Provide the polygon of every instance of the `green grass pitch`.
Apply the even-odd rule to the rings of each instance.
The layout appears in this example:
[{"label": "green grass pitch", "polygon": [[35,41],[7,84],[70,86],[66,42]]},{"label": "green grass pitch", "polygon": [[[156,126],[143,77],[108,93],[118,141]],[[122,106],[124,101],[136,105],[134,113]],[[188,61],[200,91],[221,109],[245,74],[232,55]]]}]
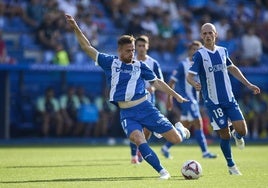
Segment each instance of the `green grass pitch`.
[{"label": "green grass pitch", "polygon": [[[171,160],[165,159],[160,153],[160,145],[153,145],[152,147],[159,156],[161,162],[168,170],[173,178],[166,180],[159,180],[158,175],[146,162],[136,165],[130,164],[130,150],[128,146],[90,146],[80,145],[67,146],[61,145],[57,146],[22,146],[0,147],[0,188],[30,188],[34,187],[39,188],[56,188],[60,187],[89,188],[158,188],[171,188],[175,187],[194,188],[224,188],[229,187],[236,188],[243,188],[247,187],[252,188],[261,188],[268,187],[268,149],[267,145],[249,145],[242,151],[233,146],[233,156],[243,176],[229,176],[225,161],[219,147],[215,145],[209,147],[211,151],[219,154],[218,159],[202,159],[200,149],[196,146],[179,145],[173,147],[171,151],[174,158]],[[180,168],[185,160],[192,159],[199,161],[203,169],[203,175],[197,180],[185,180],[180,173]]]}]

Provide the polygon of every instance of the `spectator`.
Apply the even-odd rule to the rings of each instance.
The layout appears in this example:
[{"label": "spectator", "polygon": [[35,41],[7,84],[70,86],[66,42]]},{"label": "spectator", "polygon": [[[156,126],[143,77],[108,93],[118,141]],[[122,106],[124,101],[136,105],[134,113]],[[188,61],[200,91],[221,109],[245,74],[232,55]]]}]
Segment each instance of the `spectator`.
[{"label": "spectator", "polygon": [[199,16],[206,12],[209,12],[207,6],[208,8],[208,5],[209,1],[207,0],[189,0],[187,1],[188,9],[192,12],[193,12],[194,15],[198,15]]},{"label": "spectator", "polygon": [[79,49],[79,46],[76,38],[73,32],[71,32],[69,25],[66,25],[65,29],[66,29],[63,35],[63,39],[65,42],[65,47],[69,57],[69,60],[74,63],[76,63],[76,58],[75,58],[78,53]]},{"label": "spectator", "polygon": [[153,20],[153,15],[149,12],[148,11],[145,15],[144,19],[141,21],[141,25],[143,29],[147,31],[153,35],[155,35],[155,36],[159,34],[159,31],[156,23],[154,19]]},{"label": "spectator", "polygon": [[140,0],[131,0],[130,3],[131,9],[129,10],[131,14],[133,20],[136,16],[143,16],[146,12],[146,7],[141,5],[143,4],[140,3]]},{"label": "spectator", "polygon": [[75,16],[77,13],[77,2],[72,0],[57,0],[59,10],[60,10],[69,14],[73,16]]},{"label": "spectator", "polygon": [[66,66],[70,64],[70,62],[69,57],[67,52],[64,48],[62,44],[57,44],[56,47],[55,56],[54,54],[53,62],[54,64],[59,65]]},{"label": "spectator", "polygon": [[54,23],[56,23],[57,15],[53,13],[49,13],[45,14],[43,22],[37,30],[37,38],[38,42],[42,45],[44,52],[44,62],[47,63],[51,63],[54,56],[54,51],[59,43],[61,42],[60,39],[61,35],[59,31],[57,29],[57,25]]},{"label": "spectator", "polygon": [[108,99],[109,97],[109,91],[106,89],[103,90],[103,95],[98,97],[95,99],[95,103],[99,111],[99,115],[100,115],[99,121],[95,129],[94,134],[95,137],[104,137],[108,135],[109,127],[112,125],[116,118],[116,113],[117,109],[114,105],[110,103]]},{"label": "spectator", "polygon": [[218,40],[225,40],[227,36],[227,32],[230,28],[230,23],[229,25],[228,20],[226,17],[222,17],[218,20],[220,21],[216,21],[215,24],[214,24],[218,32]]},{"label": "spectator", "polygon": [[63,130],[63,121],[62,117],[60,113],[60,108],[58,100],[55,98],[54,94],[54,90],[51,88],[47,88],[44,96],[40,96],[37,100],[37,111],[39,115],[41,118],[42,128],[41,130],[42,136],[46,137],[50,136],[51,130],[56,130],[56,135],[58,136],[62,136]]},{"label": "spectator", "polygon": [[176,20],[180,19],[180,17],[178,11],[178,6],[177,8],[176,4],[174,0],[161,0],[161,7],[163,12],[169,12],[170,16],[170,19],[172,23],[178,21]]},{"label": "spectator", "polygon": [[23,12],[23,20],[29,25],[33,28],[38,28],[41,23],[42,22],[45,11],[44,9],[44,5],[41,0],[30,0],[25,9]]},{"label": "spectator", "polygon": [[158,18],[161,16],[162,12],[162,7],[161,0],[140,0],[141,5],[146,8],[148,13],[150,13],[153,17]]},{"label": "spectator", "polygon": [[85,36],[93,42],[91,43],[95,46],[98,46],[99,42],[98,31],[98,26],[97,24],[93,22],[92,17],[88,12],[87,14],[82,17],[81,20],[80,27],[83,33],[85,33]]},{"label": "spectator", "polygon": [[[268,53],[268,31],[267,33],[268,29],[268,20],[266,20],[266,21],[259,25],[259,26],[256,31],[257,32],[259,37],[260,37],[262,44],[263,53],[267,55]],[[265,63],[264,61],[263,63]],[[266,63],[268,63],[267,61]]]},{"label": "spectator", "polygon": [[174,52],[174,51],[177,41],[174,35],[174,31],[170,17],[170,16],[169,12],[164,12],[162,18],[161,16],[160,24],[159,22],[158,27],[159,35],[161,42],[159,43],[161,51],[165,51]]},{"label": "spectator", "polygon": [[242,36],[241,41],[242,54],[241,59],[241,66],[256,66],[260,65],[260,59],[263,53],[262,50],[262,42],[260,38],[255,34],[255,29],[252,25],[247,28],[247,32]]},{"label": "spectator", "polygon": [[97,125],[99,118],[98,110],[95,104],[92,104],[90,100],[86,95],[85,93],[85,89],[82,87],[78,87],[77,90],[77,95],[81,105],[80,104],[80,108],[78,110],[78,122],[83,125],[84,129],[83,134],[85,136],[93,136],[93,132]]},{"label": "spectator", "polygon": [[240,40],[238,38],[234,37],[234,33],[232,29],[230,29],[232,28],[228,29],[226,35],[226,39],[222,40],[219,40],[219,45],[226,47],[229,53],[230,58],[232,59],[235,64],[237,64],[239,62],[239,58],[241,55],[241,53],[239,49],[239,42]]},{"label": "spectator", "polygon": [[67,136],[74,135],[78,135],[81,131],[83,128],[81,124],[79,123],[78,122],[77,116],[77,112],[80,107],[80,103],[78,98],[75,92],[75,88],[72,86],[68,88],[67,93],[62,95],[60,98],[60,103],[61,111],[64,121],[64,134]]},{"label": "spectator", "polygon": [[129,35],[137,36],[141,35],[144,31],[143,27],[141,25],[141,16],[139,15],[133,15],[133,16],[130,20],[126,29],[125,33]]}]

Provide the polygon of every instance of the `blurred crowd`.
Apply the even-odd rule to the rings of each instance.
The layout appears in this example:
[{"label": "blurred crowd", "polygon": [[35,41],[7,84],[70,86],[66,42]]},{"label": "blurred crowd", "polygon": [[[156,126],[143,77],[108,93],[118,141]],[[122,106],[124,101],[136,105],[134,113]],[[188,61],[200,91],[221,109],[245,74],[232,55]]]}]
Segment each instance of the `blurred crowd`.
[{"label": "blurred crowd", "polygon": [[[80,48],[74,34],[66,23],[64,14],[67,13],[75,17],[82,30],[96,48],[102,51],[110,52],[115,49],[117,37],[122,34],[130,34],[136,36],[143,34],[148,35],[151,41],[149,54],[159,61],[160,65],[167,64],[174,67],[177,62],[186,56],[187,45],[194,40],[200,40],[199,32],[201,24],[208,22],[215,24],[218,34],[218,44],[227,48],[234,63],[240,67],[268,67],[268,1],[262,0],[240,0],[236,1],[230,0],[51,0],[47,1],[39,0],[0,0],[0,63],[14,64],[19,63],[33,63],[65,65],[74,64],[78,65],[88,63],[89,60]],[[100,132],[100,130],[109,130],[100,126],[109,126],[114,115],[107,115],[105,109],[112,113],[116,113],[115,109],[110,109],[110,105],[104,103],[106,95],[104,93],[101,99],[88,100],[89,105],[93,103],[99,113],[95,120],[83,120],[82,115],[73,119],[68,117],[62,109],[67,106],[68,100],[59,97],[52,108],[59,109],[59,113],[54,118],[57,123],[55,135],[83,135],[100,136],[107,135],[109,131]],[[252,99],[249,94],[241,95],[241,107],[248,122],[251,138],[267,138],[268,122],[267,118],[268,110],[268,98],[266,93]],[[50,116],[41,112],[45,109],[44,99],[40,99],[37,106],[42,126],[42,135],[49,135]],[[37,51],[41,53],[40,61],[25,60],[21,54],[26,54],[25,50]],[[17,46],[7,44],[6,36],[11,33],[18,34],[19,38]],[[77,95],[76,110],[83,104]],[[160,97],[158,105],[164,110],[163,103],[164,97]],[[48,89],[44,96],[51,95],[52,90]],[[80,89],[74,92],[71,88],[68,92],[79,94]],[[92,109],[86,106],[84,111]]]},{"label": "blurred crowd", "polygon": [[[215,25],[219,35],[218,40],[219,44],[227,47],[234,62],[239,66],[267,66],[268,62],[268,36],[266,30],[268,26],[268,5],[267,1],[261,0],[249,1],[251,0],[241,0],[237,1],[227,0],[183,0],[179,1],[171,0],[62,0],[52,0],[48,1],[36,0],[26,0],[22,1],[14,0],[2,0],[0,3],[0,27],[3,31],[8,30],[6,22],[12,22],[23,25],[22,33],[35,37],[32,42],[42,51],[42,63],[53,63],[63,65],[85,63],[86,60],[82,54],[76,39],[65,21],[64,14],[68,13],[76,18],[82,30],[91,41],[94,46],[100,49],[105,48],[110,45],[115,45],[116,38],[123,33],[130,34],[136,36],[141,34],[145,34],[149,35],[151,43],[151,53],[157,54],[157,56],[169,56],[176,57],[174,61],[185,57],[186,47],[191,40],[200,40],[199,33],[199,29],[202,24],[206,22],[211,22]],[[107,34],[115,39],[107,39]]]},{"label": "blurred crowd", "polygon": [[267,38],[266,29],[268,22],[267,1],[247,1],[215,0],[211,1],[207,0],[202,0],[198,1],[194,0],[177,1],[171,0],[157,0],[153,1],[141,0],[114,0],[110,1],[104,1],[106,7],[110,10],[113,19],[117,27],[125,28],[125,33],[130,34],[138,35],[145,32],[150,35],[151,41],[151,49],[165,53],[175,53],[180,58],[184,57],[186,52],[186,48],[190,41],[196,40],[200,40],[199,32],[200,26],[207,22],[215,24],[218,34],[218,44],[227,47],[234,62],[239,66],[261,66],[265,62],[261,62],[261,58],[268,53],[267,48]]}]

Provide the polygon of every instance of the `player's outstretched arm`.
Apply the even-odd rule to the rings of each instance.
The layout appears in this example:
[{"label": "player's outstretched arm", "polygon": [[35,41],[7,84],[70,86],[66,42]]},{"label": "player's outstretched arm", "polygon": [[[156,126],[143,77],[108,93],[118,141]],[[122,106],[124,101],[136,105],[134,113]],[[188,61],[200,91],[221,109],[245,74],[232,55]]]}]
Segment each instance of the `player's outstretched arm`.
[{"label": "player's outstretched arm", "polygon": [[80,45],[83,50],[84,50],[95,62],[97,57],[98,51],[93,47],[92,47],[90,42],[85,36],[80,29],[78,25],[74,19],[71,15],[65,14],[65,16],[66,20],[73,30],[74,31]]},{"label": "player's outstretched arm", "polygon": [[260,92],[260,88],[258,86],[254,85],[247,80],[239,69],[240,68],[238,68],[234,65],[228,67],[228,71],[237,79],[247,87],[251,90],[252,90],[254,94],[259,94]]},{"label": "player's outstretched arm", "polygon": [[169,95],[173,96],[177,101],[181,103],[189,101],[189,100],[184,98],[180,95],[177,93],[171,88],[163,81],[159,79],[155,79],[157,80],[153,81],[153,83],[152,83],[155,88],[163,92],[164,92]]}]

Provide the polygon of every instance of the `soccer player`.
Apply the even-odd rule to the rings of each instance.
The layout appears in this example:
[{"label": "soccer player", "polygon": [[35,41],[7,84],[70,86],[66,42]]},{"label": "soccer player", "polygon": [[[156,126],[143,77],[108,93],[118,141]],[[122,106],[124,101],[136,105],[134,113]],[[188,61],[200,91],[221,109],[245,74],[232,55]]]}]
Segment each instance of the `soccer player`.
[{"label": "soccer player", "polygon": [[[217,38],[217,32],[215,26],[210,23],[206,23],[201,27],[201,31],[200,35],[203,41],[203,47],[196,52],[193,57],[194,62],[188,73],[187,80],[197,91],[202,91],[202,95],[210,118],[213,129],[218,132],[220,139],[220,146],[226,160],[229,172],[232,175],[242,175],[234,161],[232,155],[230,143],[231,134],[235,140],[237,146],[242,150],[245,146],[243,137],[247,134],[247,126],[245,120],[237,102],[233,95],[232,88],[228,72],[232,75],[255,94],[260,94],[260,88],[252,84],[245,78],[241,72],[232,62],[228,55],[228,52],[226,48],[216,45],[215,42]],[[230,132],[228,120],[230,120],[234,129]],[[200,82],[195,79],[195,75],[199,75]]]},{"label": "soccer player", "polygon": [[160,113],[160,112],[151,102],[146,99],[146,94],[147,96],[144,80],[149,81],[155,88],[173,96],[178,102],[186,102],[187,100],[179,95],[164,82],[156,77],[147,65],[134,59],[135,47],[135,39],[133,36],[123,35],[118,39],[118,49],[117,47],[118,56],[110,55],[100,52],[92,46],[90,42],[82,32],[72,16],[66,14],[66,20],[70,25],[74,32],[82,49],[104,70],[108,82],[110,86],[110,101],[120,108],[120,118],[123,130],[132,143],[136,144],[144,160],[156,170],[159,174],[161,179],[168,179],[171,177],[168,171],[162,166],[158,157],[154,151],[149,146],[143,133],[143,127],[145,127],[152,132],[156,132],[162,134],[164,138],[173,143],[180,143],[185,139],[189,138],[190,134],[189,130],[182,126],[177,126],[177,129],[173,127],[170,121]]},{"label": "soccer player", "polygon": [[[149,40],[147,36],[145,35],[140,35],[135,41],[135,46],[136,54],[135,59],[144,63],[147,64],[150,69],[154,72],[158,79],[164,80],[163,77],[162,71],[159,64],[157,60],[154,59],[147,54],[149,47]],[[134,164],[139,164],[142,160],[140,153],[137,149],[137,147],[134,143],[130,142],[131,156],[131,163]],[[147,100],[151,101],[154,105],[155,103],[155,88],[147,81],[144,83],[148,93],[147,98]],[[151,133],[148,129],[144,128],[143,131],[147,140],[151,137]]]},{"label": "soccer player", "polygon": [[[194,126],[194,134],[197,141],[201,149],[203,158],[215,158],[218,156],[208,151],[207,142],[203,130],[203,125],[197,98],[198,93],[194,89],[189,83],[188,84],[186,78],[189,69],[193,63],[192,58],[193,54],[200,48],[202,47],[202,43],[198,41],[193,41],[188,48],[188,57],[180,63],[179,63],[177,68],[172,74],[170,80],[168,84],[171,88],[175,88],[176,92],[180,93],[183,97],[189,99],[189,102],[182,103],[180,106],[182,111],[181,118],[181,123],[189,129],[192,126]],[[169,149],[173,144],[169,142],[166,142],[161,149],[162,154],[167,158],[172,158]],[[168,110],[171,110],[173,107],[173,97],[168,95],[167,106]]]}]

